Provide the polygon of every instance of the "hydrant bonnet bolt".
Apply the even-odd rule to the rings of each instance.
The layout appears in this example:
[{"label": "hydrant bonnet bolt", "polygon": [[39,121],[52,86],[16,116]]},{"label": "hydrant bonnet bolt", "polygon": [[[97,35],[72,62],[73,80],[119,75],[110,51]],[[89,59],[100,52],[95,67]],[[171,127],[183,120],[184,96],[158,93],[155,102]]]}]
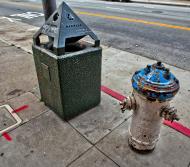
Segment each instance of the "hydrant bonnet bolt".
[{"label": "hydrant bonnet bolt", "polygon": [[[136,72],[135,73],[132,78],[133,93],[131,97],[127,97],[123,103],[121,103],[122,107],[121,108],[123,112],[126,109],[133,110],[133,114],[131,122],[129,129],[129,144],[134,148],[141,151],[150,150],[154,149],[159,138],[160,131],[162,119],[164,118],[171,121],[178,120],[177,111],[174,107],[170,107],[169,103],[177,93],[179,89],[179,82],[177,78],[171,73],[169,69],[164,66],[160,61],[152,65],[147,65],[147,67]],[[129,99],[133,99],[132,101]]]}]

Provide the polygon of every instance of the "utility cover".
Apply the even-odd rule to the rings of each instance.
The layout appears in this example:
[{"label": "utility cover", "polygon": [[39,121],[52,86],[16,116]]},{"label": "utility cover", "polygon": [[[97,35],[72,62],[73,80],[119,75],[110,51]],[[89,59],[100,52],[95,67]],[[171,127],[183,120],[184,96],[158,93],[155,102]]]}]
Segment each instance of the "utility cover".
[{"label": "utility cover", "polygon": [[91,31],[88,27],[72,10],[64,1],[59,7],[50,17],[40,29],[34,36],[34,44],[39,45],[40,45],[40,41],[39,36],[42,34],[46,35],[53,38],[53,49],[57,54],[58,55],[63,54],[65,49],[66,45],[70,43],[76,42],[82,38],[88,35],[95,41],[95,46],[99,47],[100,43],[100,42],[96,35]]},{"label": "utility cover", "polygon": [[19,126],[22,122],[22,121],[19,116],[15,113],[14,114],[14,110],[8,105],[4,105],[0,106],[0,136],[5,132],[7,132],[14,129]]},{"label": "utility cover", "polygon": [[175,96],[179,89],[179,82],[177,78],[171,73],[169,69],[164,66],[161,62],[157,62],[156,64],[151,65],[147,65],[147,67],[136,72],[135,73],[132,78],[132,85],[134,89],[135,90],[139,93],[147,97],[148,99],[162,101],[170,100]]},{"label": "utility cover", "polygon": [[2,130],[7,128],[12,125],[16,123],[16,121],[11,115],[5,107],[0,107],[0,131],[2,131]]}]

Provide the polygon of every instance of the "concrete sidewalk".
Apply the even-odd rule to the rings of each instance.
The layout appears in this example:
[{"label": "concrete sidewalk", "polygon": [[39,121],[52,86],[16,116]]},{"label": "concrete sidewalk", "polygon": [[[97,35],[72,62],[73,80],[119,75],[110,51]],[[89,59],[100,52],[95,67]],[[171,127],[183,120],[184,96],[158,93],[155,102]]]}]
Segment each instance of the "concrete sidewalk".
[{"label": "concrete sidewalk", "polygon": [[146,3],[153,4],[164,5],[179,6],[190,7],[190,1],[188,0],[131,0],[131,2]]},{"label": "concrete sidewalk", "polygon": [[[28,109],[18,113],[23,121],[22,125],[9,133],[13,140],[9,142],[0,136],[0,164],[4,167],[35,167],[59,167],[63,166],[76,167],[115,167],[119,166],[124,167],[140,167],[151,166],[158,167],[162,166],[173,167],[188,167],[190,160],[190,139],[176,131],[163,125],[161,133],[161,138],[156,149],[151,154],[143,155],[134,152],[129,148],[127,140],[128,132],[128,127],[130,120],[131,112],[129,111],[122,115],[119,109],[119,102],[106,94],[102,93],[102,101],[99,106],[67,122],[63,121],[58,117],[41,102],[37,84],[37,80],[33,60],[31,53],[32,36],[38,28],[19,22],[10,22],[7,20],[0,20],[0,80],[0,105],[8,104],[14,109],[18,108],[24,105],[29,105]],[[123,94],[127,95],[131,93],[131,77],[135,71],[146,66],[149,63],[154,63],[155,61],[136,55],[109,47],[103,46],[102,84]],[[190,128],[189,102],[190,92],[189,84],[190,80],[190,72],[171,66],[167,65],[180,81],[181,85],[180,91],[172,103],[179,111],[180,122]],[[0,115],[0,130],[14,123],[10,116],[1,111]]]}]

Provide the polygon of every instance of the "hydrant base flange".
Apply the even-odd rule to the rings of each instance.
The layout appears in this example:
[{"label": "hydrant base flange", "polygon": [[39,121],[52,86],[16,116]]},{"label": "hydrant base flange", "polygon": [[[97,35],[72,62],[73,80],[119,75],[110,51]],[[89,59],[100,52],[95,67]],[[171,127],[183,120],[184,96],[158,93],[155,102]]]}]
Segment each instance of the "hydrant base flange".
[{"label": "hydrant base flange", "polygon": [[140,144],[132,139],[132,137],[131,135],[128,139],[129,146],[135,151],[140,153],[144,153],[148,152],[146,153],[153,151],[155,149],[155,145],[154,144],[150,145],[147,146],[146,144],[146,150],[144,145],[142,148],[142,144]]},{"label": "hydrant base flange", "polygon": [[154,149],[156,145],[156,143],[144,143],[140,141],[139,142],[136,138],[135,140],[133,136],[132,138],[132,135],[129,133],[130,134],[128,140],[129,145],[134,149],[140,151],[150,151],[154,150]]}]

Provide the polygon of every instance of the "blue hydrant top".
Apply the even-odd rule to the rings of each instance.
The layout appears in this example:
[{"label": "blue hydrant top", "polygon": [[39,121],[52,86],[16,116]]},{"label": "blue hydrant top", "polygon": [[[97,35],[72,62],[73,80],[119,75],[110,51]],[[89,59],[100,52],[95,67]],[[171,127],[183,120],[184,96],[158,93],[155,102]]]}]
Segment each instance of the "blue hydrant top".
[{"label": "blue hydrant top", "polygon": [[160,62],[156,62],[158,63],[151,65],[147,65],[147,67],[138,71],[136,71],[132,78],[132,85],[134,89],[135,90],[139,93],[143,95],[148,99],[151,100],[165,101],[170,100],[175,96],[179,89],[179,82],[177,78],[172,74],[168,68],[164,68],[166,67]]}]

